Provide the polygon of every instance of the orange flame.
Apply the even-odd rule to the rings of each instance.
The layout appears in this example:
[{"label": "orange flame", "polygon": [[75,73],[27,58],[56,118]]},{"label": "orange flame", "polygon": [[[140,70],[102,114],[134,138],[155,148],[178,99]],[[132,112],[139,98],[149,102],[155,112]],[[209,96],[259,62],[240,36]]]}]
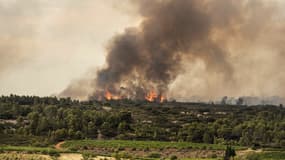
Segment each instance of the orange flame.
[{"label": "orange flame", "polygon": [[151,91],[147,93],[145,97],[146,100],[150,102],[156,102],[154,101],[162,103],[166,100],[166,97],[160,94],[158,95],[155,91]]},{"label": "orange flame", "polygon": [[105,95],[104,95],[107,100],[116,100],[121,99],[121,97],[116,95],[114,95],[110,92],[107,90],[106,89]]},{"label": "orange flame", "polygon": [[161,95],[160,98],[160,103],[163,103],[164,102],[166,98],[165,97]]},{"label": "orange flame", "polygon": [[113,101],[114,100],[118,100],[122,98],[119,96],[114,96],[116,95],[112,96]]},{"label": "orange flame", "polygon": [[105,93],[105,97],[107,100],[111,100],[112,98],[112,94],[107,90]]},{"label": "orange flame", "polygon": [[152,102],[156,100],[157,96],[157,94],[153,91],[151,91],[148,93],[147,94],[145,97],[146,100],[150,102]]}]

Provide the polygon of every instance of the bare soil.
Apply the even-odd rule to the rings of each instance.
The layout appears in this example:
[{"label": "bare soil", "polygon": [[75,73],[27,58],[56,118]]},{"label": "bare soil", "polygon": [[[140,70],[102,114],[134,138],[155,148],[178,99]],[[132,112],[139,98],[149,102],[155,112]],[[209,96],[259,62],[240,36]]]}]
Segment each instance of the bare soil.
[{"label": "bare soil", "polygon": [[81,154],[69,153],[65,153],[67,154],[63,153],[59,155],[61,156],[57,159],[60,160],[82,160],[83,158]]}]

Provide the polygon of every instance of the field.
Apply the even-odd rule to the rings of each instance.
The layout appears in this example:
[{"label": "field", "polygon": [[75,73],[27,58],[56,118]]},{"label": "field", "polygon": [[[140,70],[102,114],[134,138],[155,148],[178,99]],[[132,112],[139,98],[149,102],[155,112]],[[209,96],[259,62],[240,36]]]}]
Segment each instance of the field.
[{"label": "field", "polygon": [[[152,141],[145,141],[123,140],[73,140],[71,141],[67,141],[60,146],[66,150],[83,152],[87,152],[91,153],[95,155],[101,155],[117,157],[138,158],[144,157],[145,158],[169,158],[175,155],[180,159],[187,158],[200,158],[207,159],[220,158],[224,155],[224,151],[226,147],[225,145],[211,144],[196,143],[182,142],[174,142]],[[243,147],[235,146],[235,150],[241,150],[247,148]]]},{"label": "field", "polygon": [[280,151],[276,151],[278,152],[268,152],[254,153],[250,153],[244,157],[246,158],[244,159],[253,160],[285,160],[285,152],[283,151],[284,152]]},{"label": "field", "polygon": [[10,152],[14,151],[19,152],[33,154],[40,154],[54,156],[59,156],[59,151],[52,148],[44,147],[39,147],[23,146],[0,146],[0,151],[2,152],[7,151],[5,152]]},{"label": "field", "polygon": [[[193,143],[175,142],[144,141],[109,140],[83,140],[79,141],[67,141],[59,146],[61,147],[57,149],[46,147],[16,146],[0,146],[0,159],[3,160],[71,160],[82,160],[84,156],[85,158],[88,157],[93,160],[107,159],[101,156],[110,156],[115,158],[108,158],[113,160],[123,158],[141,160],[158,160],[162,158],[169,160],[173,155],[177,156],[179,160],[222,160],[222,154],[223,156],[225,146],[221,145],[214,145]],[[285,152],[283,151],[243,150],[246,148],[239,147],[235,147],[237,153],[236,160],[285,160]],[[142,153],[137,155],[133,153]],[[215,157],[210,158],[214,155],[215,152]],[[200,156],[204,154],[204,158]]]},{"label": "field", "polygon": [[[85,148],[127,148],[146,149],[150,148],[157,149],[167,149],[171,148],[176,149],[198,149],[219,150],[223,150],[227,147],[225,145],[213,144],[194,143],[186,142],[172,142],[152,141],[141,141],[121,140],[76,140],[74,141],[67,141],[61,146],[64,148],[68,148],[72,150],[79,150]],[[237,150],[245,149],[245,147],[234,146],[236,147],[233,147]]]},{"label": "field", "polygon": [[36,136],[32,136],[12,134],[6,134],[0,133],[0,145],[5,145],[20,146],[24,146],[35,145],[39,147],[45,147],[46,145],[46,144],[43,137]]},{"label": "field", "polygon": [[[181,160],[222,160],[222,158],[181,158],[183,159],[178,159]],[[135,159],[138,160],[161,160],[159,158],[155,159],[156,158],[146,158],[144,159]],[[167,160],[171,160],[169,159],[164,159]]]},{"label": "field", "polygon": [[2,153],[4,154],[0,154],[0,159],[3,160],[52,160],[52,158],[48,156],[36,154],[27,154],[11,153]]},{"label": "field", "polygon": [[[114,153],[123,153],[124,155],[120,157],[126,156],[133,155],[132,159],[138,157],[143,157],[147,160],[154,160],[162,158],[162,157],[168,159],[173,155],[176,155],[179,159],[186,160],[216,160],[221,159],[224,153],[225,145],[208,144],[199,143],[177,142],[146,141],[140,141],[118,140],[74,140],[63,143],[61,147],[71,150],[84,151],[88,150],[95,153],[101,152],[104,155],[110,155],[114,156]],[[285,154],[284,150],[274,151],[268,151],[271,149],[263,150],[247,150],[246,147],[234,146],[237,153],[236,160],[285,160]],[[154,154],[158,154],[160,158],[149,158],[152,153]],[[216,158],[210,158],[214,156]]]}]

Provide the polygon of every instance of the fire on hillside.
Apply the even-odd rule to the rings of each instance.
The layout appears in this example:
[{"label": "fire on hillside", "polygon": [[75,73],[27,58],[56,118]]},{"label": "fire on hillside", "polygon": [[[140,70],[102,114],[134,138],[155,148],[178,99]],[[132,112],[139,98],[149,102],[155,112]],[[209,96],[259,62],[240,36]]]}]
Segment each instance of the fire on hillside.
[{"label": "fire on hillside", "polygon": [[[166,101],[166,96],[164,96],[164,95],[160,93],[161,94],[157,94],[154,90],[150,90],[152,91],[147,92],[144,97],[144,101],[145,100],[149,102],[157,102],[162,103]],[[129,99],[125,96],[123,96],[111,93],[109,90],[106,90],[104,94],[104,99],[109,101],[110,100],[114,100],[127,99],[125,98]],[[100,97],[99,99],[101,99]]]}]

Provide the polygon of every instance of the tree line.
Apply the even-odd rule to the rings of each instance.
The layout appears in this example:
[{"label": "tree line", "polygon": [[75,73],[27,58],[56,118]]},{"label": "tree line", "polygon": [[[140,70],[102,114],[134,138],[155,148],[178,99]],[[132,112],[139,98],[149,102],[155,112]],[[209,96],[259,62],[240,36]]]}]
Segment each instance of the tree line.
[{"label": "tree line", "polygon": [[233,106],[221,105],[217,106],[201,104],[197,104],[194,107],[189,104],[168,103],[166,104],[156,104],[140,102],[136,104],[133,102],[86,102],[81,102],[67,98],[24,96],[11,95],[0,97],[0,134],[9,135],[19,135],[43,137],[46,143],[53,143],[68,139],[84,139],[88,138],[93,139],[101,138],[112,139],[156,140],[169,141],[181,141],[202,143],[252,146],[285,147],[285,108],[278,106]]}]

